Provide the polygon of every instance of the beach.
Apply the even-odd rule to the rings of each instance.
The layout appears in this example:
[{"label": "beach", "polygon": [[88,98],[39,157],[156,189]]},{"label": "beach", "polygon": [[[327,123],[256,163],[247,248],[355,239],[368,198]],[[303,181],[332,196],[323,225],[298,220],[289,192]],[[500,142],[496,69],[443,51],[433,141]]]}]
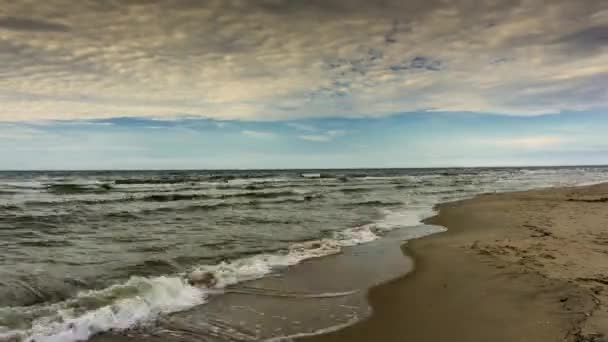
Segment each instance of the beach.
[{"label": "beach", "polygon": [[605,341],[608,330],[607,310],[608,260],[608,184],[581,187],[559,188],[500,194],[483,194],[473,199],[438,205],[439,214],[426,222],[446,226],[447,232],[408,242],[403,248],[405,254],[414,256],[415,271],[401,278],[371,289],[368,299],[374,312],[369,319],[337,332],[314,337],[309,341],[581,341]]},{"label": "beach", "polygon": [[0,342],[289,342],[293,341],[464,342],[608,342],[608,107],[608,0],[482,0],[207,0],[0,0]]}]

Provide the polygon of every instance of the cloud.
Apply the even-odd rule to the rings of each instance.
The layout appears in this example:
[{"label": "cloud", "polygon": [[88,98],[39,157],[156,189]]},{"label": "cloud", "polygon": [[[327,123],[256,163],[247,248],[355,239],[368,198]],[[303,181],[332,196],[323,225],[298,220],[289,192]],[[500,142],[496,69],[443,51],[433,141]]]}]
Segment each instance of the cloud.
[{"label": "cloud", "polygon": [[59,23],[49,22],[50,21],[32,19],[28,18],[12,17],[0,17],[0,29],[4,28],[5,29],[21,31],[27,31],[50,32],[65,32],[69,30],[68,26]]},{"label": "cloud", "polygon": [[317,130],[317,128],[315,126],[307,124],[294,122],[290,122],[290,123],[285,124],[290,127],[300,131],[311,132],[316,132]]},{"label": "cloud", "polygon": [[300,135],[299,138],[303,140],[318,142],[326,142],[330,141],[331,138],[329,136],[321,135]]},{"label": "cloud", "polygon": [[53,124],[69,126],[111,126],[115,124],[113,122],[105,121],[96,121],[80,120],[77,120],[73,121],[56,121],[52,122]]},{"label": "cloud", "polygon": [[327,142],[331,141],[335,138],[346,134],[346,130],[337,129],[335,130],[328,130],[317,134],[313,134],[299,135],[298,138],[304,140],[316,142]]},{"label": "cloud", "polygon": [[330,130],[326,132],[327,134],[328,135],[333,137],[336,136],[341,136],[346,134],[346,132],[347,131],[338,129],[336,130]]},{"label": "cloud", "polygon": [[522,137],[519,137],[503,139],[491,139],[483,140],[483,143],[487,144],[500,146],[504,147],[523,148],[540,148],[554,146],[559,145],[565,142],[564,138],[553,136],[526,136]]},{"label": "cloud", "polygon": [[244,135],[251,138],[258,139],[271,140],[277,138],[277,135],[274,133],[265,131],[247,130],[243,130],[242,133]]},{"label": "cloud", "polygon": [[570,1],[566,0],[492,1],[393,0],[229,1],[212,0],[201,2],[186,0],[131,1],[49,0],[32,5],[27,2],[0,0],[0,121],[107,118],[112,117],[171,117],[198,116],[226,120],[292,120],[316,117],[364,117],[416,111],[470,112],[533,115],[565,111],[602,110],[608,109],[608,47],[606,41],[608,7],[603,0]]},{"label": "cloud", "polygon": [[589,53],[589,51],[598,52],[608,47],[608,23],[584,28],[582,30],[568,34],[558,39],[557,43],[567,45],[571,51],[576,50],[582,53]]}]

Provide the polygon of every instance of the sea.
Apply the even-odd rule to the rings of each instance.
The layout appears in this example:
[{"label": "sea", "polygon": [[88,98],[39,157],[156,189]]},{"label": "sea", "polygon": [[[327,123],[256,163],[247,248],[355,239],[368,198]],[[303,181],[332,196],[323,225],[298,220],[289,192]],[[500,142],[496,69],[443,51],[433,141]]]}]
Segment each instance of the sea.
[{"label": "sea", "polygon": [[[75,342],[110,333],[117,334],[153,329],[159,319],[205,306],[235,288],[252,281],[281,275],[305,261],[340,254],[352,247],[374,242],[397,231],[408,239],[445,231],[443,227],[423,225],[422,220],[433,215],[435,204],[473,197],[477,194],[515,191],[558,186],[585,185],[608,181],[608,167],[589,166],[583,167],[391,169],[301,170],[88,171],[0,171],[0,341]],[[264,336],[273,339],[284,337],[278,329],[275,336]],[[192,282],[196,277],[205,279],[203,283]]]}]

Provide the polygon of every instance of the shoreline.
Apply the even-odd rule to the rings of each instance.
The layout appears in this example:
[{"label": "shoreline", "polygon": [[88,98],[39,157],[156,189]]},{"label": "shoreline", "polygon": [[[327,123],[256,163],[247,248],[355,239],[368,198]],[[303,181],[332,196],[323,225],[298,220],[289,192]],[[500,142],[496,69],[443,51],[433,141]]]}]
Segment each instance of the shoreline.
[{"label": "shoreline", "polygon": [[[343,253],[308,260],[289,268],[281,277],[269,277],[243,283],[224,295],[212,298],[207,304],[170,315],[162,320],[160,335],[154,332],[98,335],[93,341],[184,341],[193,337],[222,341],[242,336],[244,340],[269,338],[273,341],[280,341],[276,333],[300,341],[473,341],[575,341],[601,341],[593,328],[607,326],[601,321],[588,325],[608,300],[599,302],[596,286],[587,286],[594,277],[583,274],[563,276],[541,273],[544,267],[554,267],[543,261],[554,261],[555,248],[536,248],[540,240],[550,244],[579,239],[575,236],[562,237],[546,228],[543,220],[562,205],[573,206],[574,213],[582,213],[595,219],[605,206],[602,199],[608,195],[608,184],[569,188],[548,188],[529,191],[479,195],[472,198],[436,205],[437,215],[424,220],[425,224],[448,227],[447,232],[410,240],[406,236],[412,232],[408,229],[399,229],[374,242],[345,249]],[[343,293],[355,291],[346,296],[298,298],[297,294]],[[540,213],[533,223],[529,222],[531,213]],[[534,256],[523,250],[534,246]],[[608,215],[602,218],[608,225]],[[333,323],[328,330],[329,318]],[[170,336],[161,330],[168,329]]]},{"label": "shoreline", "polygon": [[194,338],[206,341],[289,341],[339,330],[356,324],[371,315],[367,299],[367,290],[406,274],[414,268],[412,259],[404,256],[400,248],[402,242],[410,237],[413,231],[397,230],[390,232],[389,236],[364,244],[345,248],[341,253],[305,260],[301,263],[290,267],[281,275],[265,277],[235,285],[220,295],[211,297],[207,303],[188,310],[170,314],[159,321],[159,330],[139,331],[113,332],[97,335],[91,340],[98,342],[136,341],[143,342],[170,341],[188,341]]},{"label": "shoreline", "polygon": [[[367,319],[341,330],[298,340],[303,341],[478,341],[604,341],[608,327],[606,317],[606,283],[602,277],[608,275],[608,263],[601,263],[601,256],[608,254],[608,233],[601,232],[608,222],[604,201],[608,194],[608,183],[577,187],[549,188],[520,192],[478,195],[474,198],[436,205],[439,213],[424,223],[446,226],[449,231],[406,242],[401,248],[405,256],[413,257],[415,264],[414,271],[390,282],[371,288],[368,293],[368,301],[374,313]],[[576,252],[581,246],[595,249],[590,253]],[[599,241],[597,249],[589,244]]]}]

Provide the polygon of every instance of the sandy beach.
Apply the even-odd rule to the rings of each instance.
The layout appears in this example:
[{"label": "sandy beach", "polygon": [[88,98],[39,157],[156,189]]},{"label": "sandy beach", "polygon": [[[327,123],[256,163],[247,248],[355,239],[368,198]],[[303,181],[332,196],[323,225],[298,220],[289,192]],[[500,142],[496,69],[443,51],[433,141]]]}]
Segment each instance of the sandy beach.
[{"label": "sandy beach", "polygon": [[369,301],[375,313],[368,319],[343,330],[307,339],[313,341],[576,341],[605,341],[608,330],[607,308],[608,264],[608,184],[581,187],[548,189],[515,193],[482,195],[473,199],[439,205],[439,214],[426,222],[448,227],[448,232],[412,241],[403,246],[403,252],[414,257],[416,270],[404,277],[374,288],[369,292]]}]

